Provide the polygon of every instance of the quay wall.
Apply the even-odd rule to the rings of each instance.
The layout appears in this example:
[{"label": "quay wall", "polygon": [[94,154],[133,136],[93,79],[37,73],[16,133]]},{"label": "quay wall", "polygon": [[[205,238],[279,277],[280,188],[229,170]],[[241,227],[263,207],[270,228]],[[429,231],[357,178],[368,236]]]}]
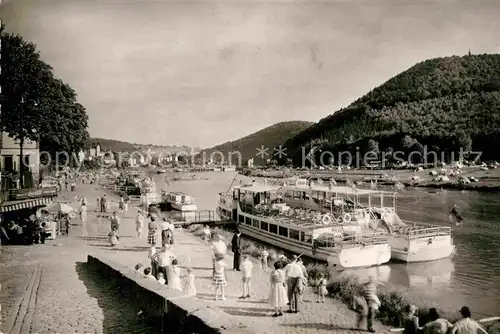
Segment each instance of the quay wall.
[{"label": "quay wall", "polygon": [[137,303],[148,317],[162,318],[162,328],[164,333],[174,333],[227,334],[252,334],[257,333],[245,326],[235,324],[228,314],[216,307],[211,306],[204,301],[191,297],[185,296],[182,292],[163,286],[152,280],[147,278],[131,269],[100,255],[98,256],[89,254],[87,258],[87,265],[105,278],[117,281],[122,288],[121,292],[129,297],[131,302]]}]

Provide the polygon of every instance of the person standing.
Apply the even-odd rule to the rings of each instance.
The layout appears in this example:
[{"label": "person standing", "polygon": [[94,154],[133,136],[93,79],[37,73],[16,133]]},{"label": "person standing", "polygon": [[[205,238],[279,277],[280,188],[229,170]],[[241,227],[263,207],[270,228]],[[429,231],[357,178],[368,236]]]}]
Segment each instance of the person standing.
[{"label": "person standing", "polygon": [[213,238],[211,246],[212,259],[213,265],[213,272],[215,272],[215,263],[217,258],[219,258],[224,259],[227,251],[227,248],[225,243],[221,238],[219,234],[215,234],[211,237]]},{"label": "person standing", "polygon": [[113,212],[112,216],[110,218],[111,228],[112,232],[114,229],[118,234],[120,227],[120,222],[119,217],[118,217],[116,212]]},{"label": "person standing", "polygon": [[482,332],[488,334],[475,320],[471,319],[471,315],[472,315],[470,310],[468,306],[463,306],[460,311],[462,318],[456,322],[451,330],[451,334],[474,334]]},{"label": "person standing", "polygon": [[235,230],[235,232],[233,236],[231,244],[232,246],[232,250],[234,254],[233,265],[233,270],[240,271],[241,250],[241,234],[239,230]]},{"label": "person standing", "polygon": [[136,228],[137,238],[141,239],[143,229],[144,227],[144,218],[141,211],[138,211],[136,219]]},{"label": "person standing", "polygon": [[362,302],[362,309],[359,315],[358,322],[358,329],[360,327],[365,318],[367,322],[367,327],[368,331],[374,333],[373,325],[375,312],[380,304],[380,302],[377,296],[377,288],[373,276],[370,276],[369,280],[366,284],[361,287],[360,295]]},{"label": "person standing", "polygon": [[251,282],[253,266],[253,262],[251,260],[248,255],[244,255],[243,260],[241,264],[242,272],[242,280],[243,286],[241,299],[250,298],[251,292]]},{"label": "person standing", "polygon": [[106,195],[102,195],[104,196],[102,197],[100,202],[101,206],[101,212],[107,212],[107,200]]},{"label": "person standing", "polygon": [[161,251],[157,253],[155,253],[152,257],[152,261],[157,264],[156,265],[157,269],[154,273],[156,276],[159,272],[163,273],[166,280],[166,284],[168,285],[169,281],[169,276],[167,271],[167,267],[171,265],[173,260],[177,257],[172,253],[172,252],[165,247],[163,247]]},{"label": "person standing", "polygon": [[211,234],[210,227],[209,229],[208,225],[205,225],[203,229],[204,239],[206,245],[208,245],[210,238]]},{"label": "person standing", "polygon": [[154,247],[157,245],[158,241],[158,237],[157,232],[159,228],[159,227],[154,216],[151,216],[151,220],[148,225],[148,244],[149,244]]},{"label": "person standing", "polygon": [[304,278],[302,267],[297,263],[298,257],[299,256],[293,255],[292,262],[288,264],[285,268],[285,273],[287,278],[288,296],[289,304],[290,308],[289,309],[289,313],[299,313],[298,307],[299,295],[298,297],[299,289],[299,285]]}]

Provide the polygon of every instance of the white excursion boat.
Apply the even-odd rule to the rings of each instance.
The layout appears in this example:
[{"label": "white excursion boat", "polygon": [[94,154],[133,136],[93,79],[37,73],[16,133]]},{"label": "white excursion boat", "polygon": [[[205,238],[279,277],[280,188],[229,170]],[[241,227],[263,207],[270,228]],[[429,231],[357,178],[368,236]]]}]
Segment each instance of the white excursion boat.
[{"label": "white excursion boat", "polygon": [[391,247],[392,259],[407,262],[421,262],[437,260],[450,257],[454,253],[455,247],[453,243],[451,226],[438,226],[422,223],[402,221],[396,212],[396,201],[397,193],[393,192],[365,189],[358,189],[345,186],[328,186],[313,184],[309,181],[298,179],[291,185],[284,185],[284,200],[289,206],[318,210],[329,213],[330,218],[323,217],[324,220],[333,221],[335,225],[342,226],[345,232],[350,227],[357,233],[364,229],[378,230],[384,229],[391,233],[388,240]]},{"label": "white excursion boat", "polygon": [[189,212],[196,211],[197,209],[194,198],[184,193],[178,192],[167,192],[162,190],[162,195],[161,197],[163,202],[167,204],[174,210],[184,212]]},{"label": "white excursion boat", "polygon": [[232,195],[220,194],[218,201],[218,212],[221,218],[231,219],[237,222],[242,234],[289,251],[326,262],[331,266],[335,265],[337,269],[377,266],[388,262],[391,257],[391,251],[387,239],[387,233],[372,231],[368,234],[358,234],[346,235],[340,226],[335,226],[326,220],[321,220],[323,213],[301,210],[299,214],[284,203],[280,203],[280,193],[281,187],[254,184],[252,185],[240,185],[232,188]]},{"label": "white excursion boat", "polygon": [[227,172],[232,172],[236,171],[236,167],[234,166],[223,166],[222,169],[222,171]]}]

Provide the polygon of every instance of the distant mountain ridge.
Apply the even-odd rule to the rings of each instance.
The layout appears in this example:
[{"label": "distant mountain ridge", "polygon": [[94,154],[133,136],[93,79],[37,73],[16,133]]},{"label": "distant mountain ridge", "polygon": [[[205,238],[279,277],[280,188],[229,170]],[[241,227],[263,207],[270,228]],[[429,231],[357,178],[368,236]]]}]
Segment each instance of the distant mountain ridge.
[{"label": "distant mountain ridge", "polygon": [[[245,163],[248,159],[254,158],[255,164],[262,164],[268,159],[272,159],[276,152],[273,148],[278,148],[286,141],[306,129],[314,123],[303,121],[287,121],[274,124],[254,133],[236,140],[227,142],[208,149],[204,149],[199,153],[208,159],[211,155],[215,160],[219,160],[221,155],[224,157],[224,161],[227,163],[231,152],[240,152],[242,159],[241,163]],[[238,164],[237,155],[231,154],[232,159],[231,164]],[[262,147],[265,151],[260,154]]]},{"label": "distant mountain ridge", "polygon": [[359,149],[363,152],[385,152],[404,151],[407,157],[412,152],[417,151],[424,155],[426,146],[430,151],[439,152],[451,156],[450,152],[473,151],[482,153],[481,159],[500,159],[500,152],[497,148],[500,144],[500,54],[469,55],[464,56],[455,56],[425,60],[400,73],[374,89],[348,106],[326,117],[292,138],[286,141],[285,145],[295,165],[302,164],[302,150],[314,147],[318,156],[316,160],[319,161],[320,153],[330,152],[333,157],[339,157],[337,153],[348,151],[355,154]]},{"label": "distant mountain ridge", "polygon": [[141,151],[150,149],[151,151],[172,152],[177,152],[182,151],[189,152],[193,151],[198,152],[202,149],[200,147],[193,148],[185,145],[181,146],[173,145],[163,145],[143,144],[131,143],[117,140],[100,138],[91,138],[91,145],[94,145],[98,143],[103,151],[124,151],[126,152]]}]

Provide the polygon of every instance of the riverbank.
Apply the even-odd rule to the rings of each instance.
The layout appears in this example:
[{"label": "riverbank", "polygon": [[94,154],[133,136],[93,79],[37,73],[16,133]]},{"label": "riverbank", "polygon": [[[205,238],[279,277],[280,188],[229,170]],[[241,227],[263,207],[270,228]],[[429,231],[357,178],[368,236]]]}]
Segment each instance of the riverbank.
[{"label": "riverbank", "polygon": [[[416,305],[419,310],[420,326],[428,322],[428,312],[429,308],[434,307],[438,309],[441,316],[448,319],[453,322],[459,319],[458,308],[455,310],[444,310],[423,299],[410,298],[405,291],[400,289],[392,289],[385,287],[380,287],[378,296],[381,302],[381,306],[376,315],[376,319],[385,325],[393,327],[399,326],[399,320],[401,312],[407,304],[411,304]],[[309,284],[314,290],[316,279],[321,272],[330,281],[327,287],[329,296],[344,303],[352,310],[354,294],[358,287],[361,283],[357,277],[353,276],[344,276],[339,278],[326,264],[310,264],[306,266],[309,278]],[[258,260],[263,248],[253,242],[245,239],[242,244],[243,254],[247,254]],[[483,325],[489,334],[500,334],[500,322],[494,322]],[[187,230],[199,238],[203,238],[203,233],[200,226],[192,225]],[[216,227],[215,232],[221,234],[225,240],[230,240],[232,236],[230,232]],[[279,255],[275,250],[268,250],[270,263],[276,260]]]},{"label": "riverbank", "polygon": [[[447,176],[449,180],[437,180],[438,176],[442,171],[438,168],[415,171],[411,170],[363,170],[357,169],[351,170],[347,170],[340,172],[332,170],[296,171],[278,171],[246,170],[241,174],[251,177],[275,179],[292,178],[305,178],[320,179],[326,183],[332,178],[339,183],[345,183],[348,179],[359,184],[361,187],[368,186],[373,182],[377,182],[377,185],[390,187],[400,183],[408,187],[417,187],[439,189],[448,189],[472,191],[495,192],[500,192],[500,168],[483,170],[479,167],[464,167],[459,174]],[[471,182],[463,181],[465,178]],[[470,181],[476,179],[477,181]]]}]

